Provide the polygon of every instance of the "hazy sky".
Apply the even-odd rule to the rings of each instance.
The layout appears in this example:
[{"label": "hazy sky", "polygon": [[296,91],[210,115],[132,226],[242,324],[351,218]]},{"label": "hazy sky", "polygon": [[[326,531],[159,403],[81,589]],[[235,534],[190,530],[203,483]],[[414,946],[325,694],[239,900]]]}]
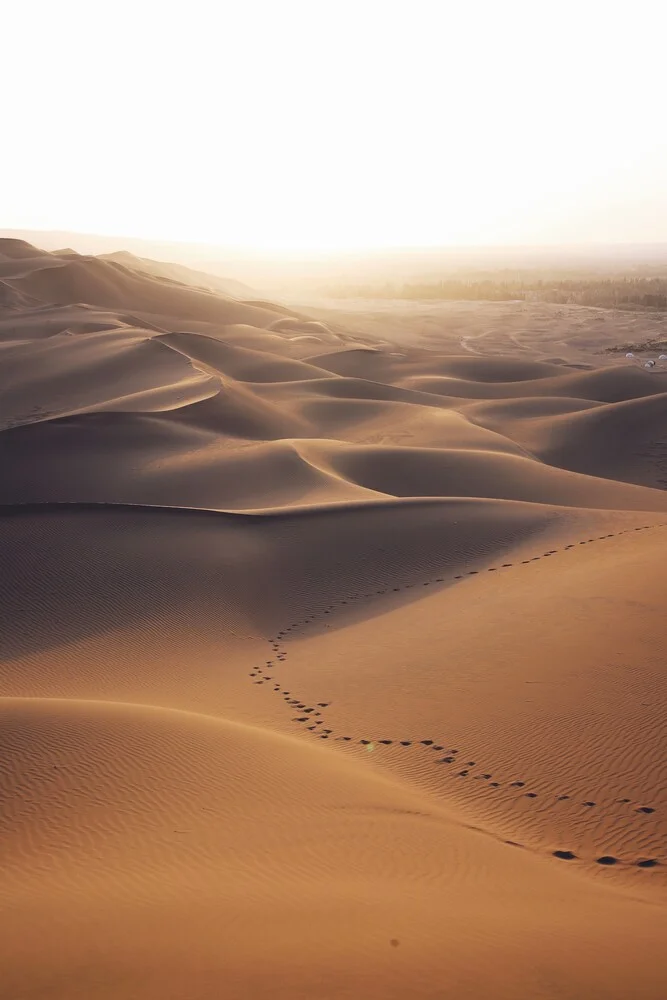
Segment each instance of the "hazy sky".
[{"label": "hazy sky", "polygon": [[419,246],[448,244],[667,241],[667,151],[664,14],[661,2],[472,0],[159,0],[18,1],[3,6],[0,46],[4,86],[0,180],[0,227],[60,229],[265,248]]}]

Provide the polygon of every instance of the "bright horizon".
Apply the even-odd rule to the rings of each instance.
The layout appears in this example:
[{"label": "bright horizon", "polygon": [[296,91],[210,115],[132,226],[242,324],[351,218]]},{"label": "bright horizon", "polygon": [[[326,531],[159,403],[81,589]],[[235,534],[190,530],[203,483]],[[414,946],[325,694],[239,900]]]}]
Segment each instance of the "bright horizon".
[{"label": "bright horizon", "polygon": [[564,3],[398,2],[302,0],[208,4],[194,1],[177,9],[145,0],[104,6],[67,0],[55,5],[14,5],[4,12],[0,52],[12,97],[3,107],[5,148],[0,189],[0,228],[58,230],[266,251],[352,251],[371,248],[667,242],[667,141],[662,122],[663,58],[656,3]]}]

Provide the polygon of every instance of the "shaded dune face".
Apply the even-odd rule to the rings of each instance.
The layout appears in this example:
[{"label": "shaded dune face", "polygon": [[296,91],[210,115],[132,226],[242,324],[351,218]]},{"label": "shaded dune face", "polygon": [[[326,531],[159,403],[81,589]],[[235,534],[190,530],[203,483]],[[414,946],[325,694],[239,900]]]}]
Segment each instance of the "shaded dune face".
[{"label": "shaded dune face", "polygon": [[664,375],[620,365],[579,370],[523,356],[472,356],[400,346],[263,301],[183,268],[118,254],[105,260],[0,240],[0,959],[4,996],[34,1000],[312,997],[531,999],[541,997],[665,1000],[667,917],[667,706],[664,629],[667,451]]}]

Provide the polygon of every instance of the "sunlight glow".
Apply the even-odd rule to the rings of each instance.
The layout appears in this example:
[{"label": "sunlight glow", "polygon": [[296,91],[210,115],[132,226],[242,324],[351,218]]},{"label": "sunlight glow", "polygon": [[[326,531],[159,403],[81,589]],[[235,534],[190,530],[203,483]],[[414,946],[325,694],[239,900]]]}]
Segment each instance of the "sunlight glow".
[{"label": "sunlight glow", "polygon": [[0,226],[71,230],[266,249],[314,249],[463,244],[654,241],[667,239],[667,139],[663,123],[664,55],[656,3],[531,2],[323,0],[164,3],[120,0],[113,4],[46,0],[41,4],[13,4],[4,11],[0,50],[5,78],[13,82],[11,97],[3,106],[4,152],[0,190]]}]

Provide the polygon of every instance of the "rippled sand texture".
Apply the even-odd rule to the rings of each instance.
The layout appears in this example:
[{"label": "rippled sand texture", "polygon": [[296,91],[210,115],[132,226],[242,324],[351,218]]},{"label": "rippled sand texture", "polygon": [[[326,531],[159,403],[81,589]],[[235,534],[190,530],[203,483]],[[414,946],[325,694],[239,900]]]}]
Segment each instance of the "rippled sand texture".
[{"label": "rippled sand texture", "polygon": [[665,663],[667,382],[661,373],[620,365],[577,369],[518,356],[456,354],[376,341],[355,323],[327,325],[284,306],[240,301],[194,285],[185,270],[148,274],[139,261],[47,254],[18,241],[0,241],[0,970],[2,1000],[196,1000],[284,998],[662,1000],[667,996],[667,693]]}]

